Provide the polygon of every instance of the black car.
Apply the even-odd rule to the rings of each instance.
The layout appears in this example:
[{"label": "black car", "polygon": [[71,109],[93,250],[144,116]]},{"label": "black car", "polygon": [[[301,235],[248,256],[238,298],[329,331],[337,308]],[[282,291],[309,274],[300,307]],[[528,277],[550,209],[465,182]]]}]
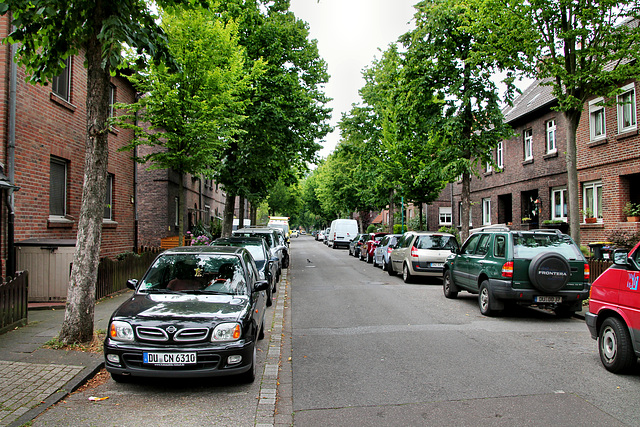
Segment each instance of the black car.
[{"label": "black car", "polygon": [[104,344],[105,366],[115,381],[125,381],[132,377],[204,377],[228,375],[239,375],[243,381],[252,382],[256,375],[256,340],[264,338],[264,319],[266,307],[266,292],[270,283],[259,279],[259,273],[248,249],[236,247],[191,246],[169,249],[158,256],[140,281],[129,280],[128,285],[136,292],[112,314]]},{"label": "black car", "polygon": [[267,243],[269,249],[272,256],[277,256],[279,260],[278,265],[278,281],[280,276],[282,268],[288,268],[289,259],[288,248],[281,235],[276,229],[265,227],[256,227],[252,228],[244,228],[232,231],[232,236],[245,237],[263,237]]},{"label": "black car", "polygon": [[369,238],[369,233],[363,233],[357,235],[349,244],[349,255],[352,255],[356,257],[360,257],[360,251],[363,245]]},{"label": "black car", "polygon": [[264,239],[260,237],[237,237],[218,238],[211,243],[211,246],[231,246],[244,247],[249,250],[253,258],[262,280],[269,280],[270,286],[267,292],[267,306],[272,306],[272,294],[276,292],[277,288],[277,257],[271,257],[268,247]]}]

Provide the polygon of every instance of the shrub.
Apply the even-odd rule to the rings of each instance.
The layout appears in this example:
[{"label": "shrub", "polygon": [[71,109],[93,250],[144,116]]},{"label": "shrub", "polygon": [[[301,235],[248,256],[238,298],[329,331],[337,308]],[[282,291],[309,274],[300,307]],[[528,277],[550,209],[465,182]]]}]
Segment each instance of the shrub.
[{"label": "shrub", "polygon": [[407,225],[405,224],[403,228],[402,224],[394,224],[393,230],[393,234],[402,234],[407,231]]},{"label": "shrub", "polygon": [[607,236],[607,240],[613,243],[613,246],[629,250],[633,248],[638,241],[640,241],[640,231],[634,232],[636,233],[621,231],[623,230],[614,230]]},{"label": "shrub", "polygon": [[459,230],[457,229],[458,228],[453,226],[449,227],[443,226],[438,229],[438,232],[451,234],[455,236],[458,243],[461,243],[460,240]]}]

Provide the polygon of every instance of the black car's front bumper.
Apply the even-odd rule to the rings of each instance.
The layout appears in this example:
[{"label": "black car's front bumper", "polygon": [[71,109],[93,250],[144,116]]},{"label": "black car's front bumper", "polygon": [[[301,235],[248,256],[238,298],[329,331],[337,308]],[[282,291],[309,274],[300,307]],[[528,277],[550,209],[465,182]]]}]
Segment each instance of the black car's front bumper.
[{"label": "black car's front bumper", "polygon": [[[252,369],[253,357],[255,343],[243,341],[225,345],[171,346],[153,346],[136,343],[124,343],[107,338],[104,343],[105,367],[107,371],[114,374],[144,377],[185,378],[196,377],[209,377],[241,374]],[[178,366],[160,366],[143,363],[143,355],[146,352],[175,353],[196,352],[197,364]],[[243,356],[241,362],[236,364],[228,364],[228,357],[237,355]],[[109,355],[118,355],[119,363],[115,363],[109,360]]]}]

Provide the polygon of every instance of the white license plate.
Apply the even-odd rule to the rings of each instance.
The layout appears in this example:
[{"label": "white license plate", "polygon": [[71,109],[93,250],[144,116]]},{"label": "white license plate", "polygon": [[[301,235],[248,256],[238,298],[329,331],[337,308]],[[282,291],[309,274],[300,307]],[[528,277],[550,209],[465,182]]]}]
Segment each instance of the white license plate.
[{"label": "white license plate", "polygon": [[187,353],[170,353],[148,352],[143,352],[143,363],[147,364],[165,366],[183,366],[189,364],[193,364],[197,363],[197,357],[195,352]]},{"label": "white license plate", "polygon": [[431,264],[430,262],[430,266],[434,268],[442,268],[444,267],[444,263],[436,263],[432,262]]},{"label": "white license plate", "polygon": [[534,299],[535,302],[548,303],[561,303],[562,301],[562,297],[558,296],[536,296]]}]

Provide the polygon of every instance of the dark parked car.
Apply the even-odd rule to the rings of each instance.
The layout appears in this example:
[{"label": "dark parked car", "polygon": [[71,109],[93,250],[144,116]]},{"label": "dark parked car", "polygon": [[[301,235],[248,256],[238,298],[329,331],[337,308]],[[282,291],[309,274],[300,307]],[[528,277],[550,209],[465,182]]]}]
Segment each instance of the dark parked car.
[{"label": "dark parked car", "polygon": [[229,246],[244,247],[250,251],[262,280],[268,280],[270,284],[267,294],[267,306],[272,306],[272,294],[276,292],[277,288],[277,257],[272,257],[269,252],[267,245],[264,239],[260,237],[243,237],[236,236],[225,238],[218,238],[211,243],[211,246]]},{"label": "dark parked car", "polygon": [[582,308],[582,301],[589,297],[589,266],[577,245],[569,236],[553,230],[512,231],[507,228],[487,228],[473,234],[467,239],[461,249],[447,259],[443,275],[443,287],[445,298],[455,298],[461,289],[478,295],[480,311],[484,315],[491,315],[502,310],[507,302],[523,305],[535,305],[541,308],[553,309],[560,316],[569,316]]},{"label": "dark parked car", "polygon": [[361,248],[368,238],[369,235],[366,233],[361,233],[363,234],[359,234],[350,242],[349,247],[349,255],[356,256],[354,257],[359,257]]},{"label": "dark parked car", "polygon": [[199,377],[237,375],[244,381],[252,382],[256,375],[256,340],[264,338],[267,281],[259,280],[259,273],[248,249],[236,247],[191,246],[169,249],[158,256],[140,281],[130,279],[127,284],[135,291],[131,298],[122,304],[111,316],[104,345],[105,367],[115,381],[125,381],[131,377]]},{"label": "dark parked car", "polygon": [[378,233],[370,233],[368,239],[364,243],[361,248],[360,255],[360,259],[365,261],[368,263],[372,263],[375,249],[380,243],[383,237],[389,233],[380,232]]},{"label": "dark parked car", "polygon": [[287,245],[282,238],[282,234],[273,228],[263,227],[257,227],[253,228],[244,228],[232,231],[232,236],[257,237],[261,237],[265,239],[268,245],[271,255],[279,258],[278,267],[278,276],[277,280],[279,280],[282,268],[288,268],[289,258]]},{"label": "dark parked car", "polygon": [[380,266],[382,267],[383,271],[388,271],[390,263],[389,259],[389,255],[397,241],[402,235],[400,234],[390,234],[383,237],[379,245],[375,249],[373,259],[373,265],[377,267]]}]

